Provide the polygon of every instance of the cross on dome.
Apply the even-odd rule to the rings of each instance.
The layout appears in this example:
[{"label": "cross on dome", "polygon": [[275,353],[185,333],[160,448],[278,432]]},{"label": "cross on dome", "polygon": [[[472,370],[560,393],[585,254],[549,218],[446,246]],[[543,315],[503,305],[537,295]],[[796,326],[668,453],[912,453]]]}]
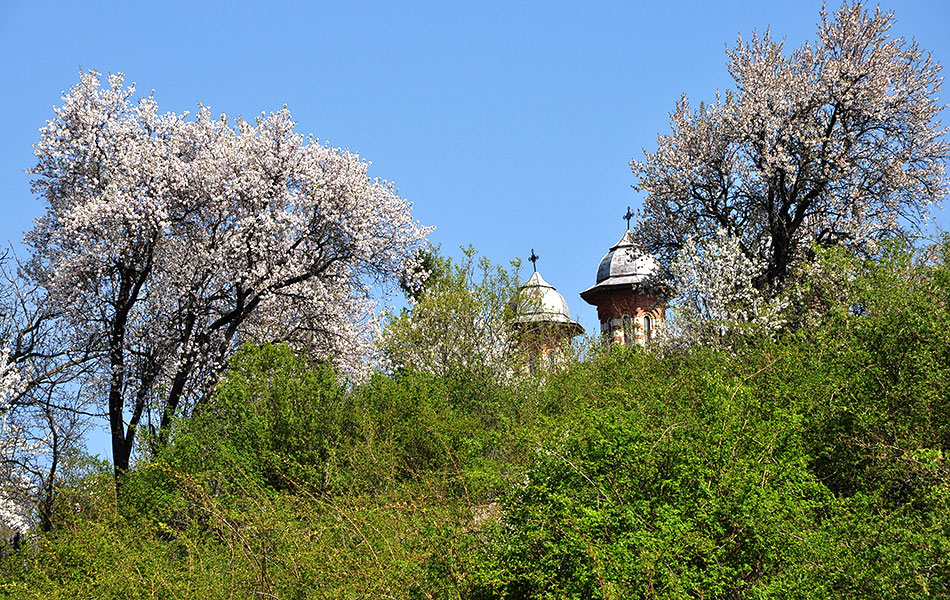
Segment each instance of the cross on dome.
[{"label": "cross on dome", "polygon": [[622,217],[626,220],[627,224],[627,229],[629,232],[630,226],[630,221],[635,215],[635,214],[631,212],[631,207],[629,206],[628,205],[626,214]]},{"label": "cross on dome", "polygon": [[537,272],[536,267],[536,263],[537,261],[540,257],[536,255],[534,250],[532,247],[531,252],[531,254],[528,259],[532,263],[533,267],[533,272]]}]

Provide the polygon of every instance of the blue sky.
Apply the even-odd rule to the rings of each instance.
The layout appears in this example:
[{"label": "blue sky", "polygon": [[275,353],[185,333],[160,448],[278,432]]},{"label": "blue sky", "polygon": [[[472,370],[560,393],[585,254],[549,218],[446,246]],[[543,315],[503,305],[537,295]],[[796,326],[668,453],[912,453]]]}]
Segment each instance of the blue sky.
[{"label": "blue sky", "polygon": [[[627,162],[654,147],[657,133],[668,131],[668,113],[683,92],[697,103],[730,86],[723,50],[741,34],[768,27],[792,47],[814,37],[821,2],[688,1],[672,2],[317,2],[297,3],[57,2],[0,0],[0,51],[5,83],[0,102],[0,240],[16,242],[44,208],[31,194],[25,169],[33,165],[32,146],[64,90],[77,81],[79,68],[126,73],[144,95],[153,90],[164,111],[193,110],[199,101],[218,111],[247,118],[288,105],[302,133],[357,151],[373,163],[372,174],[395,182],[421,222],[438,227],[431,239],[449,252],[469,243],[498,263],[534,250],[540,255],[539,270],[565,296],[573,313],[590,330],[596,330],[596,312],[577,295],[592,283],[599,258],[623,234],[625,207],[640,203]],[[950,65],[950,1],[885,1],[881,6],[896,13],[895,35],[913,37],[941,63]],[[936,222],[950,230],[950,210],[939,212]]]}]

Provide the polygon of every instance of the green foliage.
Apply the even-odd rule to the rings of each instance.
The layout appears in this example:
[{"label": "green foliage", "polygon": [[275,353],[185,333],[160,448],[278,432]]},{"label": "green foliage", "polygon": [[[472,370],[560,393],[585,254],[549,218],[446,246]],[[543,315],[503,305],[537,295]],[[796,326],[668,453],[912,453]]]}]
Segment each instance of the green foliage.
[{"label": "green foliage", "polygon": [[47,525],[51,526],[55,524],[60,527],[75,526],[86,519],[95,518],[101,514],[114,512],[115,498],[115,483],[113,467],[108,461],[75,449],[70,449],[62,454],[58,465],[57,474]]},{"label": "green foliage", "polygon": [[150,461],[141,465],[122,487],[122,509],[125,513],[162,515],[163,521],[179,528],[186,527],[192,516],[187,499],[181,493],[182,477],[213,496],[235,498],[239,503],[251,488],[276,493],[298,489],[325,490],[330,484],[336,462],[335,454],[344,426],[345,394],[333,371],[325,365],[312,365],[283,345],[247,346],[232,359],[230,367],[219,383],[213,402],[199,407],[195,414],[176,425],[172,442]]},{"label": "green foliage", "polygon": [[[334,451],[339,445],[345,418],[345,392],[334,372],[327,364],[312,365],[284,345],[267,345],[259,347],[247,347],[232,361],[232,366],[219,384],[215,401],[184,426],[187,433],[215,441],[218,447],[227,444],[233,448],[236,456],[246,459],[243,466],[249,473],[258,468],[264,485],[280,490],[295,483],[325,490],[330,481],[335,460]],[[183,439],[175,448],[185,448],[190,445]]]},{"label": "green foliage", "polygon": [[429,249],[424,261],[428,268],[428,277],[420,292],[414,293],[412,306],[397,315],[391,315],[380,341],[381,350],[390,366],[397,370],[413,370],[445,376],[455,373],[469,374],[481,378],[488,375],[501,380],[519,364],[519,350],[511,324],[516,306],[512,301],[518,289],[517,262],[513,262],[510,270],[492,263],[469,246],[462,248],[463,257],[457,261],[439,254],[436,248]]},{"label": "green foliage", "polygon": [[[300,598],[331,598],[405,594],[421,597],[440,590],[448,594],[459,586],[461,557],[474,554],[472,512],[502,485],[489,455],[498,452],[497,412],[454,400],[473,391],[461,381],[407,373],[395,379],[379,376],[358,389],[346,391],[324,365],[313,365],[281,345],[244,348],[232,361],[213,401],[192,417],[177,424],[169,446],[151,460],[139,462],[124,483],[121,515],[111,510],[61,520],[51,534],[36,541],[24,561],[11,557],[1,564],[0,589],[14,596],[131,598],[144,597],[216,598],[254,596]],[[504,388],[477,387],[489,407],[511,406]],[[73,482],[78,497],[91,478]]]},{"label": "green foliage", "polygon": [[889,248],[875,261],[859,261],[839,253],[825,256],[821,269],[838,276],[814,277],[800,318],[808,326],[773,343],[767,339],[725,352],[699,349],[660,358],[639,352],[614,352],[579,367],[573,376],[585,383],[584,391],[562,430],[538,448],[538,460],[524,484],[510,488],[503,518],[476,578],[477,596],[522,598],[837,597],[920,598],[950,595],[950,520],[950,473],[944,460],[950,428],[950,339],[946,325],[950,313],[947,250],[945,243],[936,262],[919,264],[906,249]]}]

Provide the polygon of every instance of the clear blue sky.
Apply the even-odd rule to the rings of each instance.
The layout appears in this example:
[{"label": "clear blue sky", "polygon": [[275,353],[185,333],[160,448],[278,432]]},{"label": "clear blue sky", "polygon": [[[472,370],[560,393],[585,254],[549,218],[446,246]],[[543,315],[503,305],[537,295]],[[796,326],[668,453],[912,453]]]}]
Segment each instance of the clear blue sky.
[{"label": "clear blue sky", "polygon": [[[730,87],[723,50],[741,34],[768,27],[792,47],[814,37],[821,2],[694,1],[664,2],[299,2],[59,2],[0,0],[0,59],[5,73],[0,113],[0,240],[17,242],[43,207],[31,194],[26,169],[33,164],[32,145],[64,90],[77,81],[79,68],[125,73],[145,95],[152,90],[164,111],[192,111],[200,100],[216,111],[250,117],[288,105],[297,120],[299,131],[357,151],[373,163],[372,174],[395,182],[421,222],[438,227],[431,239],[450,252],[469,242],[498,263],[537,250],[539,271],[564,294],[573,313],[587,328],[596,330],[596,312],[577,296],[592,283],[599,259],[624,230],[624,209],[640,204],[627,163],[644,148],[653,150],[657,133],[668,131],[668,113],[683,92],[695,101],[713,99],[716,90]],[[897,15],[896,35],[912,37],[950,68],[950,2],[944,0],[882,2]],[[950,213],[944,209],[936,221],[950,230]]]}]

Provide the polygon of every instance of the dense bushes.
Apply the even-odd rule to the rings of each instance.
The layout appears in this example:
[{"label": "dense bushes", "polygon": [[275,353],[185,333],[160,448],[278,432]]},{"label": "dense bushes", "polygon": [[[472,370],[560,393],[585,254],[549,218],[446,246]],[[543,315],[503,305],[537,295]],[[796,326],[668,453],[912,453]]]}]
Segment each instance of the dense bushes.
[{"label": "dense bushes", "polygon": [[94,472],[71,480],[53,532],[0,561],[0,589],[15,597],[277,597],[610,598],[817,598],[840,597],[911,598],[950,595],[950,372],[950,275],[945,248],[931,262],[916,262],[902,251],[888,251],[871,263],[832,255],[808,278],[789,330],[775,338],[749,338],[727,349],[697,348],[665,354],[620,348],[602,350],[548,378],[507,384],[471,373],[377,375],[361,386],[344,386],[331,371],[294,355],[283,346],[247,347],[233,362],[212,403],[176,428],[169,445],[154,457],[139,462],[123,486],[120,514],[93,498],[108,493]]},{"label": "dense bushes", "polygon": [[[666,368],[625,387],[615,402],[575,412],[561,436],[546,440],[524,485],[512,487],[478,586],[484,597],[544,598],[549,597],[715,597],[927,597],[935,592],[950,593],[947,565],[950,478],[935,459],[940,455],[907,438],[886,457],[850,415],[866,412],[855,397],[847,407],[827,407],[829,376],[840,369],[852,373],[848,357],[839,362],[819,354],[807,360],[810,345],[789,343],[779,348],[747,350],[742,357],[699,353],[664,359]],[[619,379],[657,367],[650,357],[632,355],[611,373]],[[894,495],[895,481],[911,488]],[[885,390],[868,390],[875,398]]]},{"label": "dense bushes", "polygon": [[775,340],[749,340],[724,352],[701,350],[659,358],[650,354],[618,352],[574,369],[568,389],[586,389],[560,435],[547,439],[524,485],[510,488],[503,517],[476,587],[484,597],[877,597],[908,598],[950,595],[950,469],[944,459],[950,431],[950,292],[946,253],[934,264],[916,264],[906,252],[888,250],[876,261],[860,262],[844,255],[826,256],[824,268],[836,277],[814,277],[802,295],[804,303],[828,301],[820,315],[812,311],[804,326]]}]

